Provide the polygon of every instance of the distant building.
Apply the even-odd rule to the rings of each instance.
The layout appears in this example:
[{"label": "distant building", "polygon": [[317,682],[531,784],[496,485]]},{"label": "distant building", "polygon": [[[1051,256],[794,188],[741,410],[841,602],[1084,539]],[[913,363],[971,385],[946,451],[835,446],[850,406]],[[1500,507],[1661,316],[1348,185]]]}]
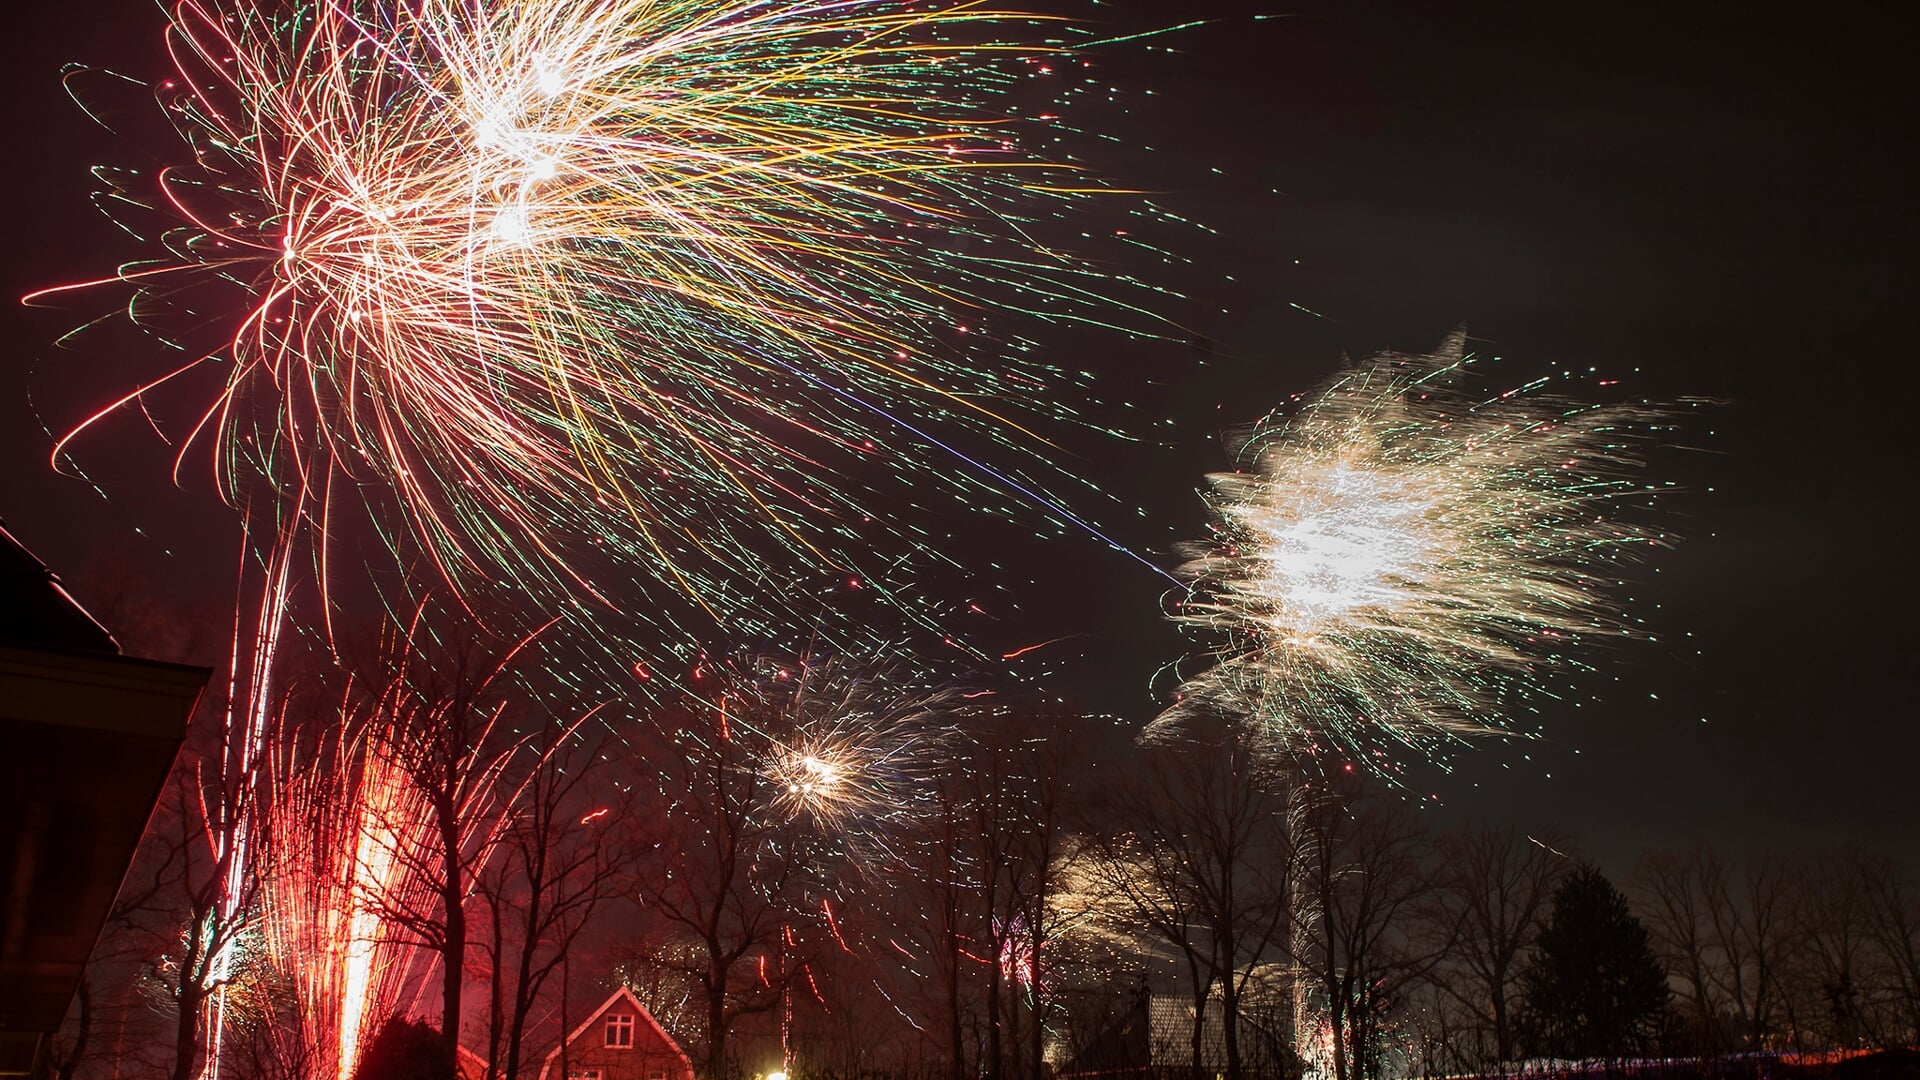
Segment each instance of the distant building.
[{"label": "distant building", "polygon": [[565,1042],[548,1055],[537,1080],[694,1080],[694,1070],[688,1056],[624,985],[617,990],[566,1038]]},{"label": "distant building", "polygon": [[[1055,1080],[1139,1080],[1192,1075],[1194,1006],[1192,1000],[1139,993],[1125,1012],[1073,1051],[1054,1071]],[[1291,1050],[1283,1035],[1243,1013],[1237,1028],[1242,1076],[1260,1078],[1294,1075]],[[1199,1063],[1202,1075],[1222,1079],[1229,1071],[1223,1020],[1224,1006],[1216,994],[1202,1019]]]}]

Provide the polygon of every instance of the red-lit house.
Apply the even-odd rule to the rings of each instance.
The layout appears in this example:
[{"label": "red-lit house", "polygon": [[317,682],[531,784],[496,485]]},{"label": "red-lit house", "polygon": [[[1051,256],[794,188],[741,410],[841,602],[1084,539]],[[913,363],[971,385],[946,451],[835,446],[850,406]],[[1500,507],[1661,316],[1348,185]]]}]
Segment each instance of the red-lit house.
[{"label": "red-lit house", "polygon": [[564,1044],[548,1055],[537,1080],[694,1080],[690,1059],[626,987],[621,987],[568,1036]]}]

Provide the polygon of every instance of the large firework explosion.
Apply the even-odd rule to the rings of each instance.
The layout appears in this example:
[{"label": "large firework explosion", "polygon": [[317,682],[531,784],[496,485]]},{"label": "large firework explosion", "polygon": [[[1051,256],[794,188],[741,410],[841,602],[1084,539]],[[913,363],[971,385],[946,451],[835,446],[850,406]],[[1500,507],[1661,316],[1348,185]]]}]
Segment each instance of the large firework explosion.
[{"label": "large firework explosion", "polygon": [[342,569],[327,549],[337,510],[372,508],[389,546],[420,554],[461,595],[489,589],[616,605],[677,631],[686,619],[786,631],[797,581],[873,572],[932,538],[900,517],[930,480],[984,507],[1024,502],[1056,520],[1077,520],[1032,476],[1053,475],[1036,421],[1063,417],[1083,376],[1046,368],[1014,325],[1021,313],[1056,322],[1128,318],[1092,290],[1112,281],[1049,243],[1063,208],[1101,184],[1029,150],[1060,130],[1028,84],[1068,62],[1050,21],[972,1],[542,0],[512,4],[183,0],[173,8],[168,42],[179,72],[157,89],[192,158],[150,180],[117,176],[115,206],[146,201],[172,220],[160,257],[120,269],[142,319],[209,279],[231,286],[232,336],[210,354],[133,390],[72,433],[196,370],[219,370],[224,387],[185,440],[212,439],[223,490],[258,507],[257,478],[275,493],[254,530],[317,546],[322,582]]},{"label": "large firework explosion", "polygon": [[[177,70],[155,90],[189,154],[151,176],[103,170],[128,231],[155,237],[154,256],[104,279],[47,289],[29,300],[116,282],[132,286],[131,319],[175,337],[190,359],[122,393],[59,440],[54,459],[65,466],[73,439],[121,409],[138,409],[164,429],[163,389],[218,385],[181,431],[180,463],[210,444],[219,488],[244,512],[249,539],[233,663],[228,755],[236,775],[255,775],[269,759],[279,654],[315,597],[327,622],[352,605],[341,579],[367,569],[390,612],[438,591],[462,601],[461,619],[498,611],[510,637],[563,609],[595,640],[597,670],[628,667],[644,681],[690,639],[789,640],[837,618],[848,638],[869,632],[818,596],[822,582],[878,594],[910,618],[943,631],[907,565],[941,558],[932,525],[914,518],[937,488],[974,513],[1023,504],[1058,524],[1079,521],[1049,490],[1064,480],[1035,421],[1065,419],[1083,375],[1044,366],[1014,321],[1108,323],[1133,317],[1095,292],[1113,280],[1051,245],[1063,210],[1101,184],[1031,151],[1060,133],[1048,94],[1025,89],[1067,68],[1063,31],[1046,20],[969,0],[545,0],[508,4],[425,0],[179,0],[166,36]],[[796,732],[786,766],[788,813],[839,819],[880,790],[837,759],[856,750],[830,733]],[[337,832],[356,849],[340,866],[319,856],[280,892],[312,927],[348,926],[363,914],[339,876],[376,870],[372,825],[345,822]],[[233,881],[255,871],[251,822],[233,830]],[[357,765],[366,813],[377,813],[378,762]],[[336,1020],[341,1062],[355,1053],[352,1009]],[[361,556],[368,525],[391,556]]]},{"label": "large firework explosion", "polygon": [[1526,733],[1513,714],[1552,668],[1581,665],[1575,646],[1645,634],[1620,614],[1614,594],[1618,568],[1666,540],[1661,530],[1634,520],[1658,488],[1640,478],[1642,453],[1668,413],[1646,404],[1585,404],[1552,392],[1546,378],[1485,397],[1470,390],[1469,363],[1458,336],[1434,356],[1386,354],[1328,381],[1292,415],[1263,422],[1239,440],[1239,471],[1209,477],[1213,536],[1189,547],[1183,574],[1193,583],[1171,612],[1180,623],[1221,635],[1215,664],[1181,685],[1176,703],[1154,723],[1163,732],[1200,715],[1251,716],[1292,752],[1332,749],[1378,763],[1395,743],[1423,758],[1438,758],[1448,744],[1476,734]]}]

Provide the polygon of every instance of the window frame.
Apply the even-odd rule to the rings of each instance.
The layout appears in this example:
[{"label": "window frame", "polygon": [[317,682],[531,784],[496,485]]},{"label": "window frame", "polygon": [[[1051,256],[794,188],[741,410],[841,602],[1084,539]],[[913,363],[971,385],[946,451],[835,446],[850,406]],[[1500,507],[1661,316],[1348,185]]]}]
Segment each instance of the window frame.
[{"label": "window frame", "polygon": [[[632,1014],[611,1014],[606,1017],[603,1029],[603,1048],[616,1049],[633,1049],[635,1045],[635,1037],[637,1025],[637,1017]],[[616,1041],[616,1032],[623,1037],[624,1041]]]}]

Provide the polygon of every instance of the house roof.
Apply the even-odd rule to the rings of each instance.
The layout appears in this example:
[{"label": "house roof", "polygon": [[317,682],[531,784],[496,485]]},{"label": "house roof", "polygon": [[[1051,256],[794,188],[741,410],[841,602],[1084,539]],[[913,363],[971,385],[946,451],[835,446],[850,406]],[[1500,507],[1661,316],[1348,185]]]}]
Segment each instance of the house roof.
[{"label": "house roof", "polygon": [[[1155,996],[1146,1003],[1151,1051],[1156,1061],[1181,1060],[1190,1054],[1195,1005],[1189,1000]],[[1202,1060],[1209,1067],[1223,1067],[1227,1058],[1222,1005],[1217,997],[1210,1000],[1208,1010],[1202,1018],[1201,1043]]]},{"label": "house roof", "polygon": [[117,653],[121,650],[112,635],[69,595],[53,572],[12,535],[0,521],[0,642],[28,648],[91,653]]},{"label": "house roof", "polygon": [[0,748],[0,786],[13,813],[0,812],[0,851],[43,854],[0,860],[0,921],[10,928],[0,946],[0,1044],[31,1046],[60,1025],[131,858],[184,737],[187,722],[211,673],[210,669],[125,657],[110,634],[70,597],[47,568],[0,525]]},{"label": "house roof", "polygon": [[462,1043],[456,1045],[455,1051],[456,1067],[456,1074],[459,1080],[484,1080],[487,1069],[487,1061],[480,1055]]},{"label": "house roof", "polygon": [[548,1080],[549,1074],[562,1049],[590,1031],[616,1005],[624,1001],[676,1056],[691,1070],[691,1061],[676,1041],[659,1024],[627,986],[621,984],[603,1003],[569,1034],[561,1044],[551,1051],[543,1063],[537,1080]]}]

